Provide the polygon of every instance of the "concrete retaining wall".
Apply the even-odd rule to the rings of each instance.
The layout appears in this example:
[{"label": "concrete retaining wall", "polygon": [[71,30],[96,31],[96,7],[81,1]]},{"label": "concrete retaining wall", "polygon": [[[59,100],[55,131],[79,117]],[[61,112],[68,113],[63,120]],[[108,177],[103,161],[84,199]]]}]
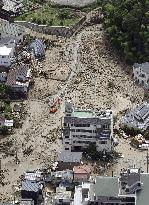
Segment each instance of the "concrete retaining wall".
[{"label": "concrete retaining wall", "polygon": [[58,26],[54,26],[40,25],[33,23],[25,21],[17,21],[13,22],[16,23],[22,26],[25,26],[27,28],[33,29],[32,30],[40,33],[44,33],[44,34],[60,36],[69,37],[79,28],[86,19],[86,17],[83,17],[78,23],[70,27]]}]

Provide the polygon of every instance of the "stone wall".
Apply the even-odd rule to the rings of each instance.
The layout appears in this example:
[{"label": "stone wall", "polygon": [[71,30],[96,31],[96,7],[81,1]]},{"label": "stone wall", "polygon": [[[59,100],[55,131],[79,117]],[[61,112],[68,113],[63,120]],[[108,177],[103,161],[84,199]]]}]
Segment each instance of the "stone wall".
[{"label": "stone wall", "polygon": [[59,36],[70,37],[78,28],[79,30],[79,28],[86,19],[86,17],[83,17],[79,22],[74,25],[70,27],[58,26],[54,26],[40,25],[33,23],[25,21],[17,21],[13,22],[16,23],[20,25],[25,26],[27,28],[33,29],[32,30],[37,32],[46,34],[51,35],[55,35]]}]

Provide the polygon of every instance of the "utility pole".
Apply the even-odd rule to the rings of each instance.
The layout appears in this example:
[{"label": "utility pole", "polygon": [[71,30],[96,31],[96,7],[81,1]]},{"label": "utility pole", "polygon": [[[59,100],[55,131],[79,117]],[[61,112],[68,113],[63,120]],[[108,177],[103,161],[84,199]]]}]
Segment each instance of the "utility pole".
[{"label": "utility pole", "polygon": [[1,180],[2,172],[2,168],[1,161],[1,157],[0,160],[0,178]]},{"label": "utility pole", "polygon": [[146,155],[147,161],[147,172],[148,174],[148,170],[149,160],[148,149],[147,152],[147,157]]},{"label": "utility pole", "polygon": [[63,127],[62,120],[62,116],[61,119],[61,138],[62,140],[63,132]]},{"label": "utility pole", "polygon": [[15,142],[15,160],[17,165],[19,163],[18,156],[18,149],[16,144],[16,140],[14,140]]}]

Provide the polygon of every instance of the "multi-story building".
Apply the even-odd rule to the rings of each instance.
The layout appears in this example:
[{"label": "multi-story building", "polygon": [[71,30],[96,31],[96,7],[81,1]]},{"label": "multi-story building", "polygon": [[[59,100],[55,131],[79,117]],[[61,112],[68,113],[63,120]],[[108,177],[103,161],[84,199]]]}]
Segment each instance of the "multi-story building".
[{"label": "multi-story building", "polygon": [[83,184],[76,187],[75,188],[74,201],[73,205],[127,205],[147,205],[149,204],[148,199],[149,199],[148,195],[149,185],[149,174],[147,173],[141,173],[140,169],[134,168],[132,168],[122,172],[119,177],[115,177],[99,176],[96,177],[95,182],[89,183],[90,182],[84,183]]},{"label": "multi-story building", "polygon": [[113,127],[113,118],[112,111],[110,110],[95,112],[91,110],[79,110],[75,108],[74,107],[71,101],[66,101],[65,104],[65,112],[63,126],[64,127],[63,132],[63,142],[64,148],[65,150],[74,151],[80,151],[88,147],[91,143],[95,145],[97,150],[97,151],[101,152],[102,151],[111,152],[112,147]]}]

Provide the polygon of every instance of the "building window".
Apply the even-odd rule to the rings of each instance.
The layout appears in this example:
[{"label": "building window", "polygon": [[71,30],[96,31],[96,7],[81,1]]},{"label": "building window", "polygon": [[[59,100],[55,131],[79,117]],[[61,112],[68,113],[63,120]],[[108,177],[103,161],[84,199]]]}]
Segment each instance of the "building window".
[{"label": "building window", "polygon": [[65,148],[65,150],[69,150],[69,148]]},{"label": "building window", "polygon": [[109,129],[109,125],[108,124],[104,124],[103,127],[103,129]]},{"label": "building window", "polygon": [[5,58],[7,56],[2,56],[2,58]]},{"label": "building window", "polygon": [[107,144],[107,141],[100,141],[99,144]]},{"label": "building window", "polygon": [[69,138],[69,136],[65,136],[65,138]]},{"label": "building window", "polygon": [[69,144],[69,142],[65,142],[65,144]]},{"label": "building window", "polygon": [[141,75],[139,76],[144,78],[145,76],[145,74],[139,74]]}]

